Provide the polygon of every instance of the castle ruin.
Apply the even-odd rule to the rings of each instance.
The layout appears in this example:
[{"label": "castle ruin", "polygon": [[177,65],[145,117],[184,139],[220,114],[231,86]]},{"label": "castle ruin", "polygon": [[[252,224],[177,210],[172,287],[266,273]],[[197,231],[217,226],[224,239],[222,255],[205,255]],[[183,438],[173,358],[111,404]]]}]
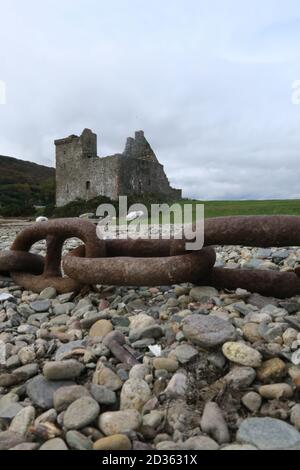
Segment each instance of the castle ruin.
[{"label": "castle ruin", "polygon": [[159,163],[155,154],[145,137],[143,131],[135,132],[135,138],[128,137],[124,152],[102,158],[97,156],[97,135],[89,129],[85,129],[80,136],[72,135],[66,138],[55,141],[56,151],[56,206],[62,206],[77,199],[86,200],[102,195],[115,200],[121,195],[153,193],[163,195],[169,198],[176,199],[181,198],[181,190],[172,188],[165,173],[163,165]]}]

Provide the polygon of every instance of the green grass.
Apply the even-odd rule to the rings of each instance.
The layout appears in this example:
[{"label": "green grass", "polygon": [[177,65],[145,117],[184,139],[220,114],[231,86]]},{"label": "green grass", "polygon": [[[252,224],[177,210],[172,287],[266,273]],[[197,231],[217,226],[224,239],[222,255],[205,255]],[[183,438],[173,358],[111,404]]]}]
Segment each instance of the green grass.
[{"label": "green grass", "polygon": [[199,203],[204,203],[205,216],[206,218],[223,216],[246,215],[300,215],[300,199],[295,200],[257,200],[235,201],[206,201],[184,200],[180,203],[182,204],[190,202],[194,204]]}]

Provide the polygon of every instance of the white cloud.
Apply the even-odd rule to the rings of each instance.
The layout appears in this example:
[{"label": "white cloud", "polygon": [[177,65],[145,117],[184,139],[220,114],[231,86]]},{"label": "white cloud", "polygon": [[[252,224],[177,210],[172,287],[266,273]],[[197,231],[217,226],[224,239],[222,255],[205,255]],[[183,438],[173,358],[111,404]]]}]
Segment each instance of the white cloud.
[{"label": "white cloud", "polygon": [[300,79],[299,44],[300,4],[295,0],[277,1],[199,0],[175,0],[144,2],[137,0],[76,0],[46,0],[42,2],[13,0],[1,6],[0,53],[0,79],[5,81],[9,89],[9,102],[0,108],[0,153],[50,165],[55,163],[53,139],[80,132],[86,126],[98,132],[99,154],[104,155],[122,150],[127,136],[142,128],[165,167],[172,184],[183,187],[185,195],[204,198],[292,197],[298,194],[300,139],[300,107],[291,105],[292,83]]}]

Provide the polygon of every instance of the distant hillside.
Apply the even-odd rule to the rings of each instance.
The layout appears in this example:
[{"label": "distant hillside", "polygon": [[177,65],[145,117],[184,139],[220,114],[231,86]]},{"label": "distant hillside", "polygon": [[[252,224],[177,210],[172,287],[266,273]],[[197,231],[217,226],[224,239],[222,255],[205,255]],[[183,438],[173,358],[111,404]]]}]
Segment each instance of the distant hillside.
[{"label": "distant hillside", "polygon": [[52,205],[55,201],[55,169],[29,162],[5,156],[0,156],[0,215],[5,216],[16,216],[29,215],[34,212],[33,205]]}]

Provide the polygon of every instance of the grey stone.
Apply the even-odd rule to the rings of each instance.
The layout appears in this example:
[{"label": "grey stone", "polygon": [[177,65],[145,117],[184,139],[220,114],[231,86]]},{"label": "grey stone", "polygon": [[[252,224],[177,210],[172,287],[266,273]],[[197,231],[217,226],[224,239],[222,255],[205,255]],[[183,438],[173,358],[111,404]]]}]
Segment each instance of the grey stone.
[{"label": "grey stone", "polygon": [[182,445],[182,449],[185,450],[217,450],[220,448],[219,447],[218,443],[214,441],[214,440],[207,436],[194,436],[196,437],[192,437],[185,441]]},{"label": "grey stone", "polygon": [[128,410],[114,411],[105,412],[101,414],[99,418],[99,428],[106,436],[118,434],[127,434],[138,429],[141,423],[141,417],[138,411],[133,409]]},{"label": "grey stone", "polygon": [[300,433],[292,426],[280,420],[266,417],[268,418],[248,418],[242,422],[237,433],[237,440],[242,443],[251,444],[261,450],[300,450]]},{"label": "grey stone", "polygon": [[216,403],[212,402],[208,402],[205,406],[201,420],[201,428],[203,432],[210,435],[220,444],[226,443],[230,441],[230,437],[227,425],[223,415],[219,407]]},{"label": "grey stone", "polygon": [[51,287],[47,287],[40,293],[39,298],[40,299],[45,300],[52,299],[56,298],[57,294],[57,292],[55,288]]},{"label": "grey stone", "polygon": [[104,386],[95,384],[92,384],[90,390],[93,397],[99,404],[108,405],[113,405],[115,404],[117,400],[116,393],[108,388]]},{"label": "grey stone", "polygon": [[243,396],[241,401],[248,410],[252,412],[257,412],[259,409],[262,403],[262,399],[260,395],[258,393],[251,391],[250,391]]},{"label": "grey stone", "polygon": [[27,394],[33,403],[39,407],[43,409],[48,409],[53,408],[53,396],[54,392],[60,388],[65,386],[74,385],[74,382],[68,381],[62,381],[52,382],[47,380],[43,375],[39,375],[30,380],[27,385],[26,390]]},{"label": "grey stone", "polygon": [[54,438],[45,442],[39,449],[39,450],[44,451],[48,451],[53,450],[55,451],[68,450],[68,448],[64,441],[60,438]]},{"label": "grey stone", "polygon": [[55,410],[59,412],[63,411],[67,409],[69,405],[78,399],[86,396],[90,396],[90,394],[84,386],[80,385],[74,385],[72,386],[62,387],[55,391],[53,397],[53,401]]},{"label": "grey stone", "polygon": [[54,315],[67,315],[75,308],[75,304],[72,302],[65,302],[67,303],[55,304],[53,307],[53,311]]},{"label": "grey stone", "polygon": [[174,353],[177,359],[181,364],[185,364],[196,358],[199,354],[199,352],[193,347],[187,344],[184,344],[177,346],[174,351]]},{"label": "grey stone", "polygon": [[17,433],[25,437],[27,435],[29,427],[33,424],[35,417],[35,410],[33,406],[28,406],[17,412],[19,413],[15,416],[10,425],[9,430],[10,431]]},{"label": "grey stone", "polygon": [[91,440],[79,432],[77,431],[68,431],[66,434],[66,439],[67,443],[71,449],[80,450],[91,450],[93,446]]},{"label": "grey stone", "polygon": [[43,369],[43,373],[47,380],[62,380],[73,379],[79,377],[85,368],[83,364],[78,361],[74,359],[69,359],[71,360],[48,362],[46,362]]},{"label": "grey stone", "polygon": [[64,426],[68,429],[77,430],[82,428],[92,423],[98,416],[100,412],[100,407],[98,403],[94,399],[90,397],[82,397],[73,402],[67,409],[64,414],[63,420]]},{"label": "grey stone", "polygon": [[218,292],[215,288],[207,286],[199,286],[192,288],[189,294],[192,300],[198,302],[202,302],[206,301],[211,298],[218,296]]},{"label": "grey stone", "polygon": [[54,357],[55,361],[60,361],[67,353],[71,352],[75,349],[85,348],[86,342],[85,340],[77,340],[75,341],[71,341],[59,347],[56,352]]},{"label": "grey stone", "polygon": [[242,367],[236,366],[227,374],[224,377],[225,380],[232,389],[234,389],[238,390],[248,388],[252,383],[255,379],[256,375],[256,373],[254,369],[250,367]]},{"label": "grey stone", "polygon": [[2,431],[4,432],[0,432],[0,450],[8,450],[13,447],[24,442],[26,439],[18,433],[10,431]]},{"label": "grey stone", "polygon": [[49,312],[48,311],[51,305],[51,302],[47,299],[45,300],[38,300],[30,303],[30,308],[34,310],[37,313]]},{"label": "grey stone", "polygon": [[235,339],[236,335],[235,329],[231,323],[215,316],[210,316],[194,314],[184,319],[183,333],[186,337],[196,344],[205,348],[213,348],[221,345],[227,341]]}]

